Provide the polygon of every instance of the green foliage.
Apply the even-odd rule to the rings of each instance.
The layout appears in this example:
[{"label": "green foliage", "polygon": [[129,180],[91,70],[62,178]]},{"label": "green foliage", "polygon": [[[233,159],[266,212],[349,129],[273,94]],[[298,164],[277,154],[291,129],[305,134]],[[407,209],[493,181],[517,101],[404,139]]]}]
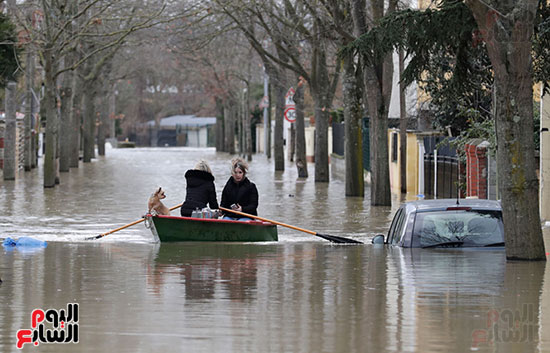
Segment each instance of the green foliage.
[{"label": "green foliage", "polygon": [[0,13],[0,84],[0,88],[4,88],[8,81],[12,81],[16,79],[16,75],[18,67],[17,63],[18,61],[19,49],[16,45],[16,41],[15,26],[6,15]]},{"label": "green foliage", "polygon": [[[397,48],[403,48],[407,55],[408,63],[401,79],[407,84],[416,81],[430,97],[430,110],[434,115],[435,127],[445,131],[449,126],[456,137],[448,142],[459,151],[464,151],[464,144],[474,138],[482,138],[491,142],[491,153],[495,153],[496,143],[494,123],[491,106],[492,98],[493,75],[490,62],[483,39],[471,12],[461,0],[442,0],[436,9],[418,10],[409,9],[395,12],[385,17],[372,28],[342,51],[356,50],[368,60],[376,60]],[[550,75],[550,6],[546,0],[540,0],[533,41],[534,75],[536,81],[548,82]],[[535,124],[534,139],[536,148],[539,149],[539,122],[538,105],[535,105],[534,114]],[[545,90],[549,91],[549,85],[545,84]]]},{"label": "green foliage", "polygon": [[443,0],[437,9],[417,10],[409,9],[395,12],[383,18],[379,24],[363,35],[351,46],[367,57],[374,59],[391,51],[395,48],[403,48],[409,61],[401,79],[407,84],[416,81],[430,97],[430,109],[434,115],[435,126],[444,130],[449,126],[455,135],[469,128],[472,121],[472,109],[477,112],[475,121],[491,119],[491,89],[493,81],[490,63],[484,44],[478,35],[476,22],[470,11],[461,0]]},{"label": "green foliage", "polygon": [[466,162],[465,149],[465,144],[472,140],[477,138],[485,140],[490,143],[489,152],[491,156],[496,156],[496,136],[495,132],[494,119],[481,119],[478,114],[477,110],[471,109],[464,114],[471,125],[469,129],[464,130],[455,138],[447,138],[442,141],[441,144],[448,144],[457,150],[461,162]]},{"label": "green foliage", "polygon": [[534,75],[535,82],[544,82],[544,89],[545,93],[548,93],[550,89],[549,85],[550,75],[550,6],[546,0],[540,0],[535,23],[533,43],[533,53]]},{"label": "green foliage", "polygon": [[258,102],[263,98],[264,94],[264,90],[263,83],[252,83],[249,85],[250,91],[250,98],[255,105]]},{"label": "green foliage", "polygon": [[342,123],[344,120],[344,109],[342,108],[338,108],[330,111],[330,115],[332,123]]}]

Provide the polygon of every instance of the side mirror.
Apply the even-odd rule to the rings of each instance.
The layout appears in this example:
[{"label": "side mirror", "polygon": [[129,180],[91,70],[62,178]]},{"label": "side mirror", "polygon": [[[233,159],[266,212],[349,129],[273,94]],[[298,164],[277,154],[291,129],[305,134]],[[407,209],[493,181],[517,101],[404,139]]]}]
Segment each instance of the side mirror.
[{"label": "side mirror", "polygon": [[372,239],[372,244],[384,244],[384,235],[382,234],[376,234]]}]

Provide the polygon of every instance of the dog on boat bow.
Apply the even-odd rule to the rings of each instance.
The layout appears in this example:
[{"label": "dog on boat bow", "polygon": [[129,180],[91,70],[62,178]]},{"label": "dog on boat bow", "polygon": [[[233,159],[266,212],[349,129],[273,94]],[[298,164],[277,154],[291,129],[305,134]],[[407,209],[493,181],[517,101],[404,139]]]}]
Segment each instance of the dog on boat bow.
[{"label": "dog on boat bow", "polygon": [[170,210],[160,201],[166,197],[165,193],[160,186],[150,197],[148,201],[148,213],[154,215],[170,215]]}]

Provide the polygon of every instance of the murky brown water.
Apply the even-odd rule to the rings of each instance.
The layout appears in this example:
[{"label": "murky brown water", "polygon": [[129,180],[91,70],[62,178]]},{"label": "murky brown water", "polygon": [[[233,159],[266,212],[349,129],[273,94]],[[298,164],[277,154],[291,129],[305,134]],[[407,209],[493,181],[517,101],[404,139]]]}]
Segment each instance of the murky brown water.
[{"label": "murky brown water", "polygon": [[[182,202],[185,192],[184,172],[200,157],[211,160],[219,195],[229,174],[229,156],[209,150],[170,149],[139,149],[107,151],[109,155],[62,176],[62,184],[54,189],[43,190],[40,172],[25,173],[15,182],[0,182],[0,237],[31,236],[48,241],[48,248],[29,251],[0,249],[0,352],[16,351],[16,331],[30,328],[32,309],[62,309],[74,302],[79,304],[79,344],[41,344],[38,348],[27,344],[23,351],[64,352],[416,352],[550,352],[550,302],[549,271],[546,263],[507,263],[502,250],[402,249],[373,246],[334,245],[310,235],[279,227],[279,243],[246,244],[200,243],[152,244],[152,235],[141,224],[95,241],[83,241],[85,237],[95,235],[137,219],[145,212],[148,195],[159,185],[166,189],[168,207]],[[367,242],[374,234],[384,232],[399,200],[392,209],[370,207],[368,199],[344,198],[343,176],[333,176],[331,184],[315,184],[312,178],[297,182],[294,168],[277,174],[263,156],[254,156],[250,176],[260,189],[260,215],[323,233],[351,237]]]}]

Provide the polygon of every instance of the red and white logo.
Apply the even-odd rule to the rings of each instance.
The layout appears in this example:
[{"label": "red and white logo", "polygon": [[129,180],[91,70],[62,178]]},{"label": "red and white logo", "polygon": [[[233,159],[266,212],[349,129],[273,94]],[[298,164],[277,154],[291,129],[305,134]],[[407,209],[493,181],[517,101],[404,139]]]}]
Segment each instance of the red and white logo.
[{"label": "red and white logo", "polygon": [[[68,303],[67,310],[63,309],[59,310],[51,309],[45,311],[41,309],[34,309],[31,314],[31,329],[22,329],[17,331],[17,349],[22,349],[25,343],[31,343],[38,347],[40,343],[57,343],[61,344],[70,343],[78,343],[79,339],[78,324],[78,303]],[[46,326],[51,326],[53,329],[46,329]]]}]

